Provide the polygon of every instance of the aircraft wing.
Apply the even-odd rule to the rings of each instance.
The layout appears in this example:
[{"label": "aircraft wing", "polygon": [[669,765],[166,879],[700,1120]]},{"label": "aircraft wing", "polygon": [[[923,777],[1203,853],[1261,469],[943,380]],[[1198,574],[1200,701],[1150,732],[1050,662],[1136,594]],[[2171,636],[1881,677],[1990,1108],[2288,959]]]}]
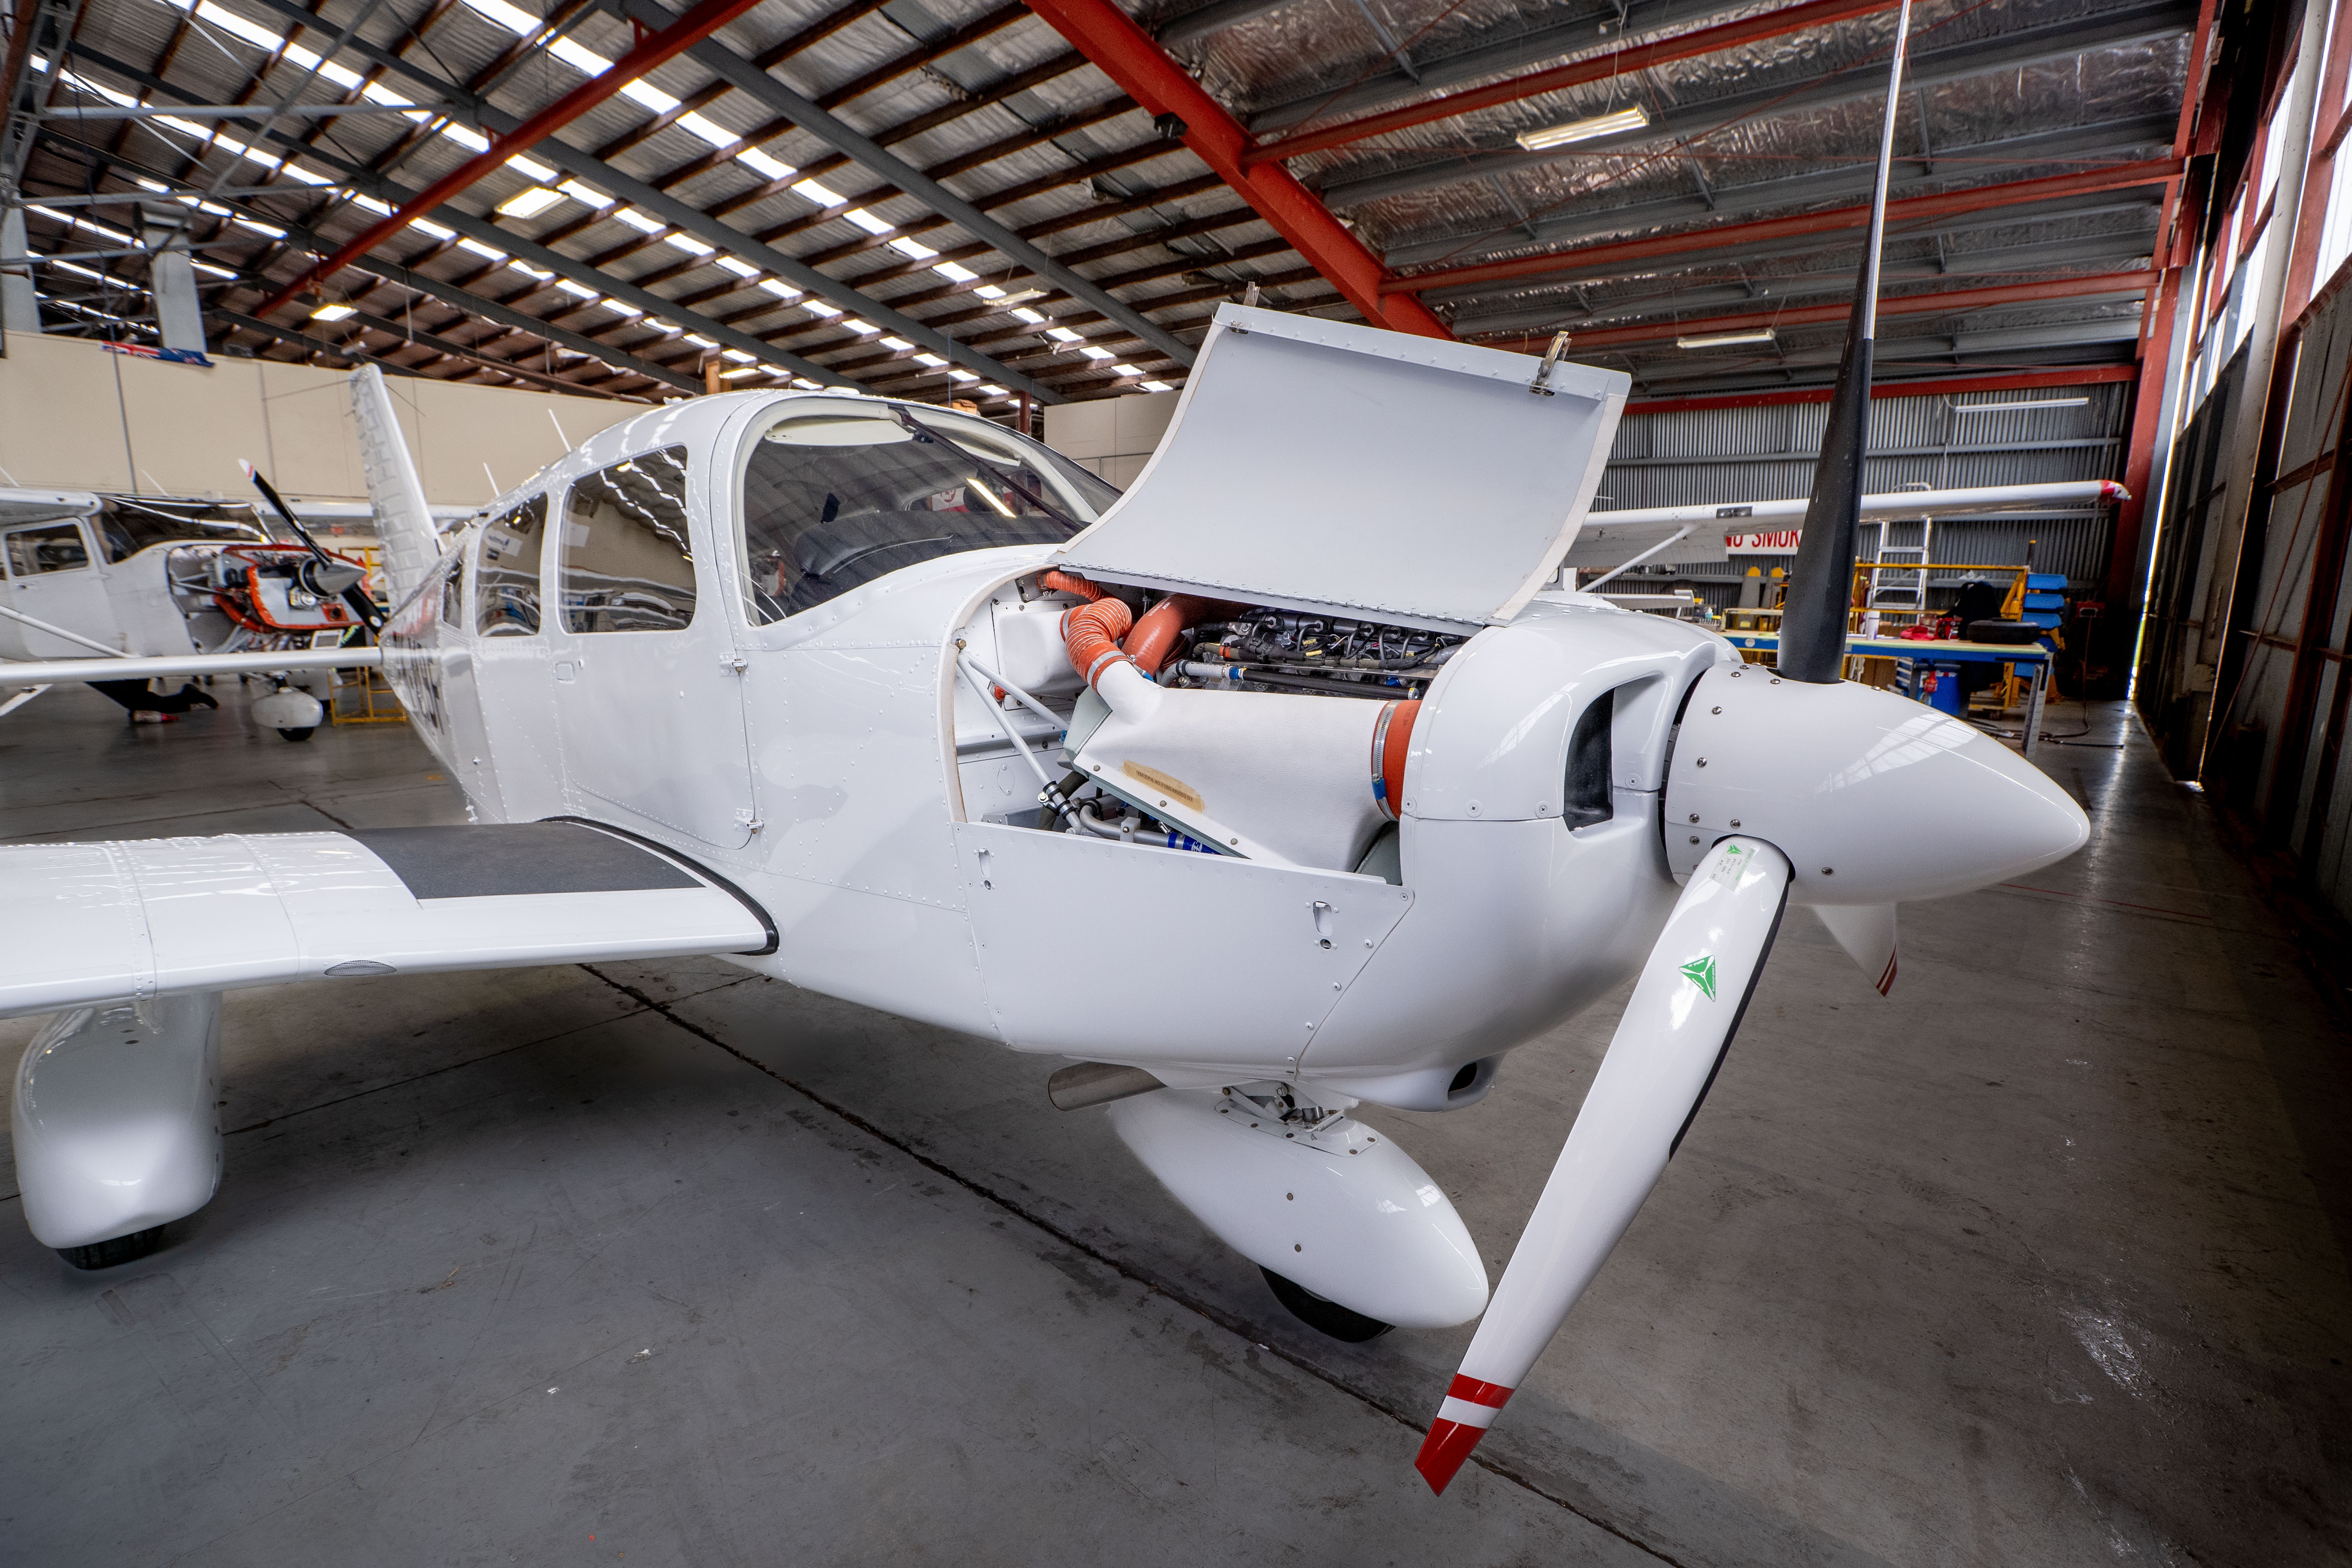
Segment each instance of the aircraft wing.
[{"label": "aircraft wing", "polygon": [[1723,527],[1696,526],[1687,520],[1613,521],[1611,514],[1589,514],[1563,560],[1566,566],[1588,570],[1618,566],[1650,550],[1647,563],[1678,565],[1728,560]]},{"label": "aircraft wing", "polygon": [[0,846],[0,1017],[47,1012],[104,1002],[325,978],[773,951],[777,937],[768,916],[724,880],[627,836],[579,823],[551,823]]},{"label": "aircraft wing", "polygon": [[0,661],[0,688],[106,680],[270,673],[298,670],[379,667],[383,660],[383,649],[370,647],[221,654]]}]

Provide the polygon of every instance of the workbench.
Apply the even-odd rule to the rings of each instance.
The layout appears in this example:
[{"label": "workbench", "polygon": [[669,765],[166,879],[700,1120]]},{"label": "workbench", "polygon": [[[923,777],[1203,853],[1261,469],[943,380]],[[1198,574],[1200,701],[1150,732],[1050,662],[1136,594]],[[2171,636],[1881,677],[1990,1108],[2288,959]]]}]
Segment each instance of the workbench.
[{"label": "workbench", "polygon": [[[2029,679],[2022,753],[2033,757],[2038,744],[2053,658],[2053,651],[2038,643],[2023,645],[1984,644],[1962,640],[1924,640],[1850,635],[1845,647],[1848,656],[1897,659],[1903,694],[1919,700],[1919,665],[1977,663],[2012,665]],[[1734,646],[1745,649],[1777,651],[1779,637],[1773,633],[1732,632],[1724,634]]]}]

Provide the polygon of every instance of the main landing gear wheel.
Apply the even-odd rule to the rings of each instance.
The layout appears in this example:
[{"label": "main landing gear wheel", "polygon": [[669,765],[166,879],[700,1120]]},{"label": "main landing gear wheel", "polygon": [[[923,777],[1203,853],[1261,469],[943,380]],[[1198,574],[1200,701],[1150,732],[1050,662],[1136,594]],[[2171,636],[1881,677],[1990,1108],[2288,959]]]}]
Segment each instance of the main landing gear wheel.
[{"label": "main landing gear wheel", "polygon": [[1296,1317],[1326,1336],[1349,1343],[1366,1342],[1391,1331],[1393,1325],[1362,1315],[1314,1293],[1285,1277],[1261,1268],[1266,1282],[1280,1303]]},{"label": "main landing gear wheel", "polygon": [[280,728],[278,732],[286,740],[292,742],[305,742],[312,736],[315,727],[303,727],[299,728]]},{"label": "main landing gear wheel", "polygon": [[159,1226],[84,1246],[57,1249],[60,1257],[75,1268],[86,1270],[108,1268],[142,1258],[162,1248],[165,1241],[165,1226]]}]

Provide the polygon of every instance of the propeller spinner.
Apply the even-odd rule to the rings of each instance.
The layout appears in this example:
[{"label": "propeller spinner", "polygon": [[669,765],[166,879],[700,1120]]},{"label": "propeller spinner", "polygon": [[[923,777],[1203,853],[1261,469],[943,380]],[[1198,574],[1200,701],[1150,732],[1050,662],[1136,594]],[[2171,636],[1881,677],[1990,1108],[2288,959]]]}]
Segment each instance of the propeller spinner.
[{"label": "propeller spinner", "polygon": [[1665,784],[1668,865],[1688,881],[1651,953],[1567,1142],[1415,1462],[1433,1489],[1442,1493],[1554,1335],[1663,1173],[1718,1071],[1790,901],[1810,904],[1883,994],[1895,979],[1896,901],[1972,890],[2065,857],[2088,839],[2081,808],[2040,771],[1976,729],[1913,701],[1841,679],[1863,491],[1877,278],[1895,110],[1911,16],[1906,0],[1898,19],[1867,249],[1783,622],[1777,667],[1709,671],[1686,700]]}]

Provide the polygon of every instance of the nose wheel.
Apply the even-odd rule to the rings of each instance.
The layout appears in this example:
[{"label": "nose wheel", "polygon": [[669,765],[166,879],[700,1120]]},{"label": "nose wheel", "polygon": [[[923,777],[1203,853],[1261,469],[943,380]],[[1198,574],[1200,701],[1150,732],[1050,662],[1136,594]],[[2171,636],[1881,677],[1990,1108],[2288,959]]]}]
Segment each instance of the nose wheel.
[{"label": "nose wheel", "polygon": [[1391,1331],[1393,1325],[1354,1311],[1313,1292],[1268,1268],[1260,1269],[1277,1300],[1297,1318],[1322,1334],[1344,1342],[1358,1343],[1371,1341]]}]

